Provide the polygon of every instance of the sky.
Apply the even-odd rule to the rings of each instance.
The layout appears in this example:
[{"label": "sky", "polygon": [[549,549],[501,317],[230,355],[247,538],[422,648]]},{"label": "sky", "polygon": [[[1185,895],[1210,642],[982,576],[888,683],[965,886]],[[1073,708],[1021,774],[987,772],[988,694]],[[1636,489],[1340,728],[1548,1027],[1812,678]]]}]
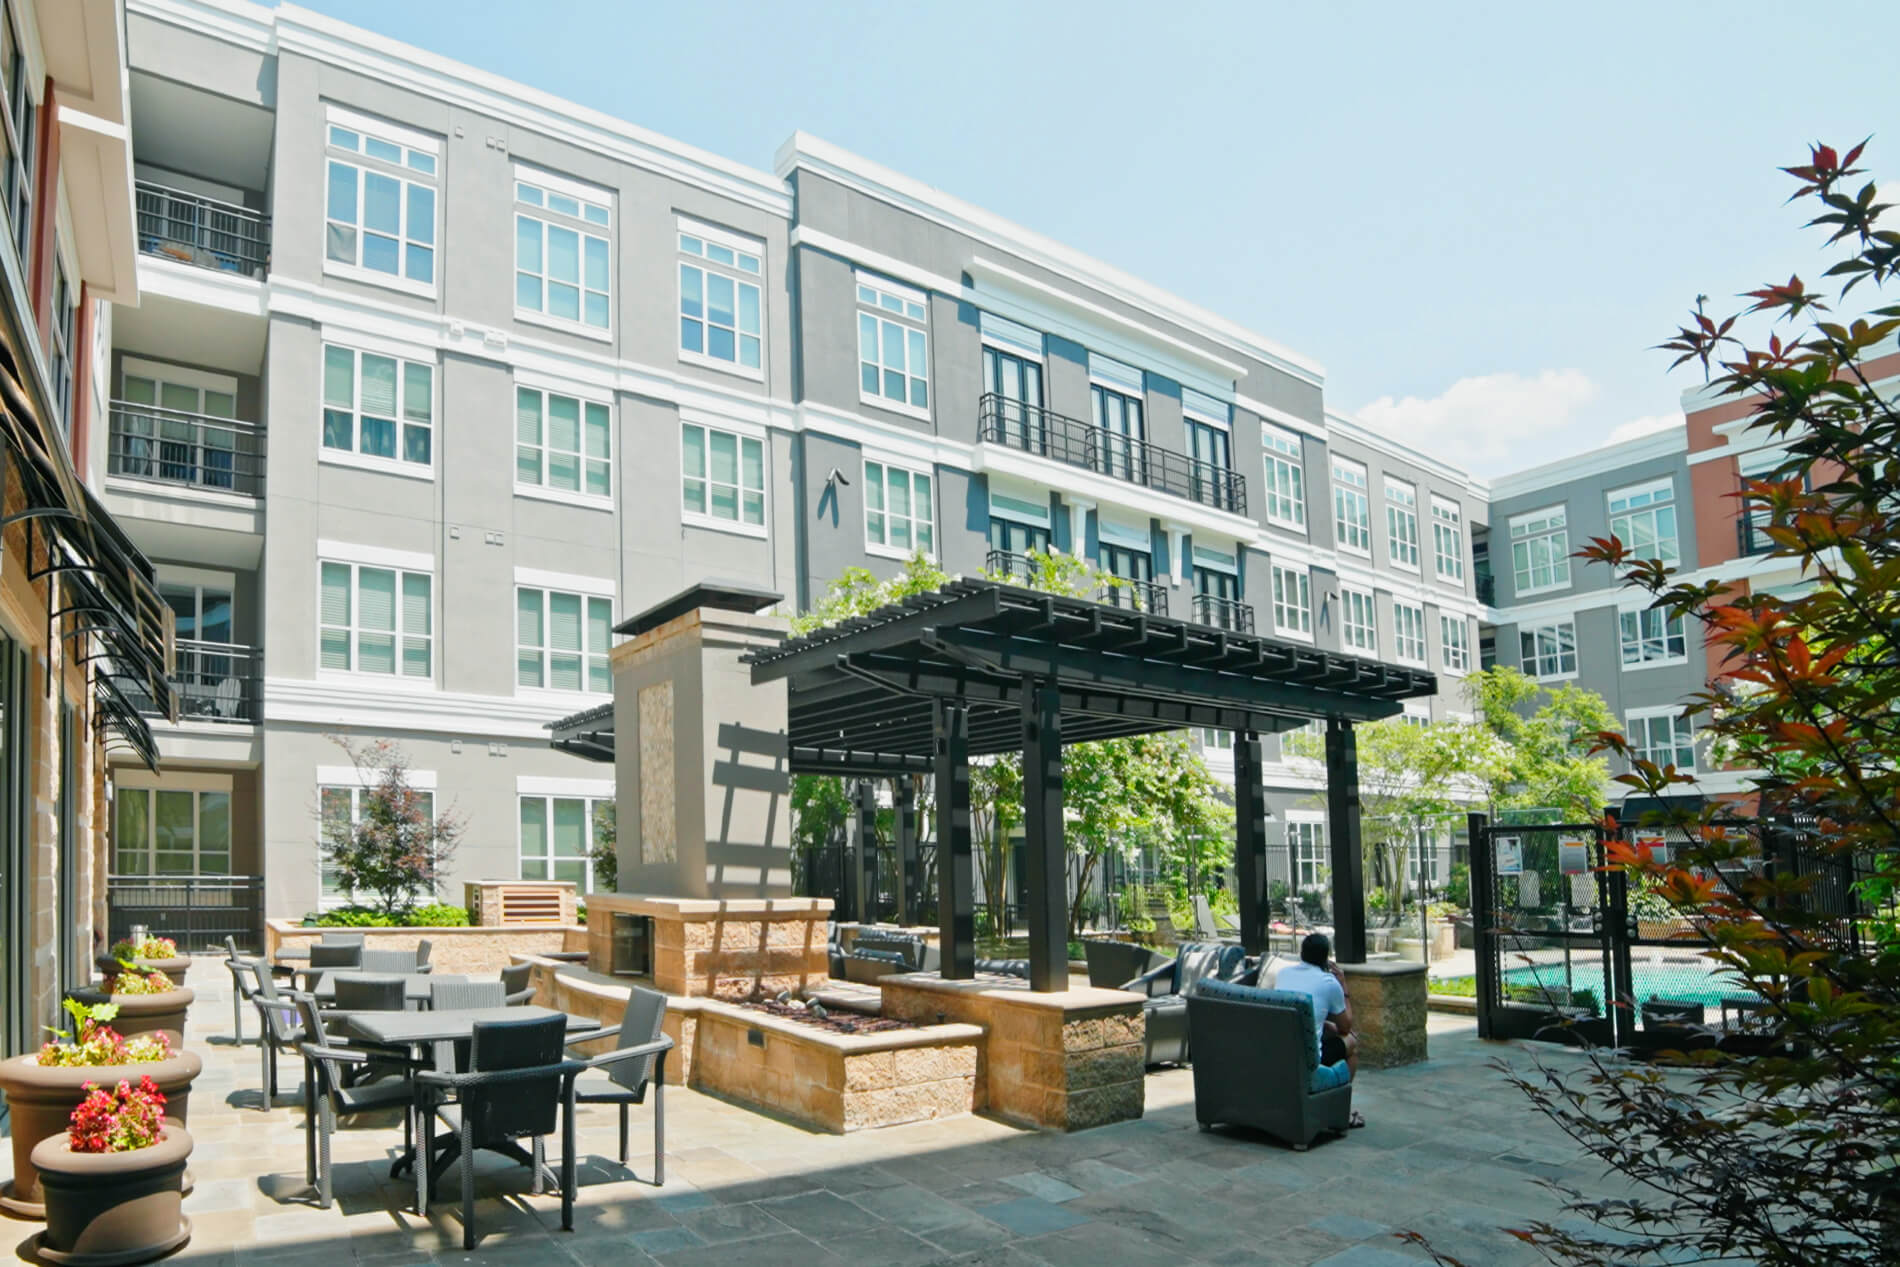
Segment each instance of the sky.
[{"label": "sky", "polygon": [[1118,0],[702,0],[664,5],[600,0],[309,0],[305,6],[528,84],[764,170],[793,130],[808,131],[1089,253],[1321,362],[1328,406],[1480,476],[1504,474],[1680,422],[1680,392],[1700,380],[1655,349],[1703,294],[1714,312],[1765,280],[1817,276],[1828,261],[1777,168],[1800,161],[1817,138],[1844,147],[1874,133],[1866,165],[1900,179],[1900,4],[1835,0],[1822,22],[1799,6],[1748,3],[1460,4],[1123,3]]}]

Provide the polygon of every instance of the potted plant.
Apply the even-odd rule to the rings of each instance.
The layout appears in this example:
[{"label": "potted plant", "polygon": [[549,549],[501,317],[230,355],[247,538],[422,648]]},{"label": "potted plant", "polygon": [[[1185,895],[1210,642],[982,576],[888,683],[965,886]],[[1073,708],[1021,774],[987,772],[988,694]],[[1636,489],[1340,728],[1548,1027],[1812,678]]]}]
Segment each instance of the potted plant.
[{"label": "potted plant", "polygon": [[120,963],[115,972],[109,974],[100,988],[117,1008],[117,1030],[127,1038],[142,1034],[164,1034],[173,1046],[181,1044],[186,1011],[196,995],[191,989],[180,986],[166,973],[141,969],[131,963]]},{"label": "potted plant", "polygon": [[47,1224],[34,1246],[42,1260],[79,1267],[106,1267],[151,1261],[181,1246],[190,1237],[190,1223],[182,1211],[182,1182],[193,1141],[184,1126],[165,1116],[167,1099],[149,1076],[141,1076],[136,1087],[122,1078],[111,1091],[88,1081],[86,1098],[69,1114],[69,1129],[40,1141],[32,1150],[32,1162],[40,1176]]},{"label": "potted plant", "polygon": [[101,972],[110,975],[117,973],[123,964],[132,963],[142,970],[163,972],[175,981],[182,980],[191,965],[191,957],[180,954],[173,939],[147,935],[138,940],[123,939],[113,944],[106,953],[96,957],[95,963]]},{"label": "potted plant", "polygon": [[170,1115],[181,1124],[185,1123],[192,1083],[203,1068],[197,1053],[176,1050],[163,1033],[126,1037],[109,1026],[119,1011],[111,1002],[88,1006],[70,998],[65,1005],[76,1022],[73,1033],[60,1031],[37,1052],[0,1061],[0,1088],[9,1104],[15,1178],[0,1192],[0,1207],[26,1217],[41,1218],[43,1207],[38,1175],[30,1158],[37,1143],[64,1130],[73,1109],[85,1099],[87,1083],[108,1083],[148,1076],[167,1098]]}]

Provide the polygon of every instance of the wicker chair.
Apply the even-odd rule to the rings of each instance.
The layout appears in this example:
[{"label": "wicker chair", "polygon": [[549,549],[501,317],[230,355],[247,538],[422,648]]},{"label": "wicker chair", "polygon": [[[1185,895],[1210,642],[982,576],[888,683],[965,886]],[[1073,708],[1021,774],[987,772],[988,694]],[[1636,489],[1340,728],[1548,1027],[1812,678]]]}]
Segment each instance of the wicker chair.
[{"label": "wicker chair", "polygon": [[298,1018],[298,1009],[294,995],[280,993],[270,972],[258,972],[257,978],[258,989],[252,1000],[260,1016],[260,1064],[262,1109],[268,1113],[273,1104],[278,1088],[278,1053],[285,1049],[295,1049],[305,1036]]},{"label": "wicker chair", "polygon": [[[562,1230],[571,1230],[575,1180],[574,1121],[571,1108],[573,1078],[588,1066],[582,1061],[563,1059],[566,1036],[566,1017],[553,1016],[473,1025],[468,1071],[422,1070],[414,1079],[425,1108],[451,1129],[452,1135],[428,1142],[427,1174],[418,1180],[423,1217],[435,1182],[451,1164],[460,1163],[464,1250],[475,1249],[473,1154],[478,1150],[494,1151],[531,1167],[531,1193],[540,1194],[543,1179],[554,1178],[562,1194]],[[562,1126],[562,1162],[558,1178],[548,1170],[543,1138]],[[532,1151],[522,1149],[517,1140],[530,1138]],[[454,1102],[438,1102],[437,1096],[454,1094]]]},{"label": "wicker chair", "polygon": [[[388,1060],[384,1053],[335,1046],[328,1037],[313,997],[299,994],[297,1004],[304,1036],[298,1047],[305,1060],[304,1097],[306,1147],[306,1180],[317,1188],[320,1207],[330,1209],[333,1199],[331,1141],[339,1117],[409,1106],[413,1093],[405,1080],[368,1081],[361,1076],[365,1070]],[[412,1141],[412,1119],[405,1110],[404,1119],[406,1150]]]},{"label": "wicker chair", "polygon": [[1220,981],[1205,981],[1185,1001],[1191,1035],[1196,1119],[1203,1131],[1217,1124],[1241,1125],[1264,1131],[1303,1151],[1322,1134],[1344,1134],[1349,1128],[1352,1084],[1333,1085],[1319,1077],[1317,1031],[1312,996],[1303,993],[1261,989]]},{"label": "wicker chair", "polygon": [[360,968],[363,972],[380,973],[412,974],[418,971],[416,953],[410,950],[365,948],[362,953]]},{"label": "wicker chair", "polygon": [[415,953],[416,971],[421,972],[428,972],[432,970],[432,965],[430,960],[432,949],[432,940],[425,938],[418,940]]},{"label": "wicker chair", "polygon": [[365,934],[360,931],[350,931],[329,929],[321,932],[318,944],[331,946],[346,945],[364,946]]},{"label": "wicker chair", "polygon": [[664,1130],[663,1095],[665,1054],[675,1045],[662,1031],[667,997],[661,992],[635,986],[631,991],[621,1024],[573,1037],[568,1046],[618,1037],[619,1045],[613,1050],[586,1058],[586,1068],[605,1071],[609,1082],[605,1087],[574,1081],[570,1106],[582,1104],[612,1104],[619,1108],[619,1161],[626,1166],[630,1159],[629,1116],[630,1106],[643,1104],[649,1085],[653,1091],[654,1155],[654,1186],[664,1185]]},{"label": "wicker chair", "polygon": [[531,984],[532,964],[523,963],[510,965],[501,969],[500,980],[504,993],[506,1006],[524,1006],[532,1002],[536,991]]},{"label": "wicker chair", "polygon": [[354,943],[327,944],[319,943],[311,946],[308,966],[299,970],[303,976],[305,989],[312,989],[324,973],[341,970],[358,970],[362,967],[363,946],[359,941]]},{"label": "wicker chair", "polygon": [[241,956],[236,949],[234,938],[228,936],[224,939],[227,952],[226,966],[232,978],[233,1038],[234,1045],[241,1045],[244,1041],[242,1026],[243,1005],[252,1002],[257,994],[259,976],[269,976],[268,968],[254,959]]},{"label": "wicker chair", "polygon": [[506,1001],[502,982],[487,980],[451,980],[445,978],[431,981],[431,1006],[435,1011],[502,1007]]},{"label": "wicker chair", "polygon": [[335,982],[335,1009],[339,1011],[402,1011],[406,1009],[404,979],[399,975],[355,975],[339,976]]}]

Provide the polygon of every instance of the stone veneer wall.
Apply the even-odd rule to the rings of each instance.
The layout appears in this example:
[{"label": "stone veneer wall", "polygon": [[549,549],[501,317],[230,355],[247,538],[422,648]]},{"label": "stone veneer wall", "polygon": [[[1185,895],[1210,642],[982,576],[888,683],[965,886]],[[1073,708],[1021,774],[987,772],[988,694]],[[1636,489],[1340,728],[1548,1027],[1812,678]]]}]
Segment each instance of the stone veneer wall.
[{"label": "stone veneer wall", "polygon": [[1071,1131],[1142,1117],[1145,1103],[1145,1022],[1139,997],[1121,991],[1086,988],[1041,994],[1028,990],[1025,982],[988,975],[972,981],[945,981],[934,974],[899,974],[881,978],[885,1015],[922,1023],[947,1020],[983,1026],[986,1036],[976,1084],[978,1106],[1023,1123]]},{"label": "stone veneer wall", "polygon": [[1341,965],[1353,1014],[1354,1032],[1359,1036],[1357,1058],[1360,1068],[1379,1069],[1420,1062],[1427,1058],[1428,981],[1426,967],[1421,962],[1387,961]]},{"label": "stone veneer wall", "polygon": [[[422,938],[432,942],[430,962],[435,972],[479,976],[493,976],[520,956],[558,952],[564,948],[569,929],[561,926],[521,926],[477,927],[406,927],[361,929],[366,948],[413,950]],[[286,947],[317,942],[326,930],[283,920],[266,921],[266,953],[274,955]]]},{"label": "stone veneer wall", "polygon": [[829,899],[679,899],[619,894],[593,896],[589,903],[589,965],[597,974],[611,972],[614,913],[644,915],[653,919],[653,986],[669,995],[742,999],[789,990],[796,994],[822,986],[829,976],[826,928],[832,905]]}]

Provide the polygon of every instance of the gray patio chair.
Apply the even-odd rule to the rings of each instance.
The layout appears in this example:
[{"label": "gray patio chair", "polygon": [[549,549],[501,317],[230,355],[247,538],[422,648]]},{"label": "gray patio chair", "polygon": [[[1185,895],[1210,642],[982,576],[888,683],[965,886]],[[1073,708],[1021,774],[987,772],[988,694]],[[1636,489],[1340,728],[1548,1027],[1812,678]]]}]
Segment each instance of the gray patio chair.
[{"label": "gray patio chair", "polygon": [[1169,957],[1160,951],[1127,942],[1096,938],[1084,939],[1083,945],[1090,986],[1114,990],[1126,988],[1136,979],[1170,962]]},{"label": "gray patio chair", "polygon": [[260,1072],[262,1107],[267,1113],[271,1108],[278,1090],[278,1053],[287,1048],[293,1050],[304,1038],[294,994],[279,992],[270,973],[261,971],[257,976],[257,991],[252,1000],[260,1016]]},{"label": "gray patio chair", "polygon": [[[425,1106],[453,1132],[442,1140],[424,1139],[428,1159],[420,1212],[425,1217],[434,1182],[452,1163],[460,1166],[464,1250],[475,1249],[473,1154],[478,1150],[494,1151],[531,1167],[531,1193],[540,1194],[543,1179],[555,1179],[562,1195],[562,1230],[571,1230],[575,1180],[574,1121],[571,1108],[572,1082],[587,1066],[583,1061],[563,1059],[567,1018],[559,1016],[477,1023],[472,1028],[468,1071],[420,1070],[415,1077],[418,1090],[430,1099]],[[561,1172],[556,1178],[546,1165],[544,1139],[559,1125],[563,1128]],[[454,1093],[453,1102],[435,1102],[436,1095]],[[531,1150],[522,1150],[517,1140],[531,1139]]]},{"label": "gray patio chair", "polygon": [[1186,1063],[1192,1058],[1186,1000],[1208,980],[1231,981],[1245,971],[1246,958],[1240,945],[1217,943],[1182,943],[1176,958],[1125,984],[1121,988],[1148,996],[1144,1001],[1145,1033],[1145,1059],[1147,1064]]},{"label": "gray patio chair", "polygon": [[429,972],[433,970],[430,959],[432,950],[432,941],[426,937],[418,940],[415,953],[416,971],[421,972]]},{"label": "gray patio chair", "polygon": [[609,1083],[602,1087],[577,1078],[572,1085],[570,1107],[582,1104],[613,1104],[619,1108],[619,1161],[626,1166],[630,1159],[629,1114],[631,1106],[643,1104],[649,1085],[653,1092],[654,1158],[654,1186],[664,1186],[664,1130],[663,1095],[665,1054],[675,1045],[662,1031],[666,1007],[666,994],[637,986],[632,988],[621,1024],[576,1036],[569,1040],[568,1046],[618,1037],[616,1049],[586,1058],[587,1069],[605,1071]]},{"label": "gray patio chair", "polygon": [[339,976],[335,982],[335,1009],[339,1011],[406,1011],[405,984],[402,976],[394,973],[374,976],[362,975]]},{"label": "gray patio chair", "polygon": [[413,1121],[407,1110],[414,1094],[407,1080],[367,1081],[359,1076],[361,1071],[384,1060],[380,1053],[337,1046],[327,1035],[312,995],[299,995],[297,1002],[304,1037],[298,1048],[305,1060],[304,1095],[307,1181],[317,1188],[320,1208],[329,1209],[333,1201],[331,1141],[339,1117],[403,1107],[406,1151],[413,1141]]},{"label": "gray patio chair", "polygon": [[1319,1065],[1312,997],[1301,992],[1263,990],[1220,981],[1207,981],[1186,999],[1192,1048],[1196,1119],[1203,1131],[1216,1124],[1245,1125],[1269,1133],[1304,1151],[1323,1132],[1345,1133],[1351,1114],[1351,1082],[1336,1086],[1316,1077]]},{"label": "gray patio chair", "polygon": [[326,929],[321,932],[318,944],[327,945],[351,945],[362,946],[365,941],[365,934],[360,931]]},{"label": "gray patio chair", "polygon": [[510,964],[501,970],[499,984],[503,987],[505,1006],[524,1006],[532,1002],[535,992],[531,984],[532,964]]},{"label": "gray patio chair", "polygon": [[310,958],[307,966],[298,970],[304,978],[304,989],[313,989],[316,982],[326,972],[341,970],[355,970],[360,969],[364,950],[361,942],[354,943],[332,944],[318,943],[310,947]]},{"label": "gray patio chair", "polygon": [[507,1002],[503,982],[484,980],[471,981],[443,978],[431,980],[431,1006],[436,1011],[502,1007]]},{"label": "gray patio chair", "polygon": [[239,954],[233,937],[227,936],[224,940],[227,951],[226,966],[232,978],[233,1038],[235,1046],[244,1043],[242,1019],[245,1004],[251,1003],[258,991],[258,977],[269,975],[268,969],[256,960]]},{"label": "gray patio chair", "polygon": [[418,971],[417,956],[413,950],[364,948],[359,967],[363,972],[411,974]]}]

